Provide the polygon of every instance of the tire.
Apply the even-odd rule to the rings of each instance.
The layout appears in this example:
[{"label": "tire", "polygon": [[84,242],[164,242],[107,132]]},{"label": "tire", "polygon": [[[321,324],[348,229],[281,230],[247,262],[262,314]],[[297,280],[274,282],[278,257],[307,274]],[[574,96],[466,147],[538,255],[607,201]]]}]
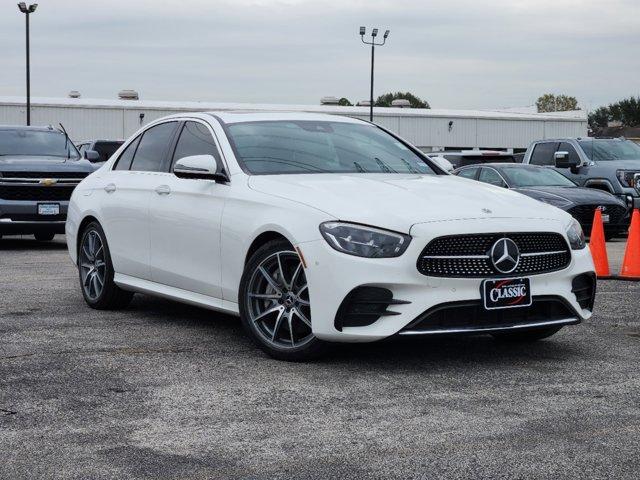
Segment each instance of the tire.
[{"label": "tire", "polygon": [[306,286],[306,277],[298,255],[290,244],[283,240],[274,240],[260,247],[251,257],[247,263],[241,279],[239,291],[239,309],[243,327],[255,344],[273,358],[288,361],[305,361],[317,358],[326,352],[328,344],[315,338],[311,330],[311,320],[308,290]]},{"label": "tire", "polygon": [[55,237],[55,233],[53,232],[39,232],[34,234],[34,236],[37,241],[44,242],[51,241]]},{"label": "tire", "polygon": [[512,343],[526,343],[538,341],[553,335],[563,328],[562,326],[557,326],[555,327],[551,327],[531,329],[521,331],[493,333],[492,335],[497,341]]},{"label": "tire", "polygon": [[120,309],[126,307],[130,302],[134,294],[118,287],[113,281],[114,271],[105,234],[99,223],[91,222],[83,229],[78,250],[78,268],[81,291],[88,306],[95,309],[102,310]]}]

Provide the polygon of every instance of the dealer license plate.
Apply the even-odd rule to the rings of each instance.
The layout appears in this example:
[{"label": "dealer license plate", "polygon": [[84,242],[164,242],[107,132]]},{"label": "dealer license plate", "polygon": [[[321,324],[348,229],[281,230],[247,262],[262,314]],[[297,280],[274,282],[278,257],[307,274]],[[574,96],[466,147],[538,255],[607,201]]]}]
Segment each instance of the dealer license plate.
[{"label": "dealer license plate", "polygon": [[60,205],[58,204],[38,204],[38,214],[41,215],[59,215],[60,211]]},{"label": "dealer license plate", "polygon": [[529,278],[513,278],[509,279],[485,280],[482,285],[482,295],[485,309],[489,310],[530,306],[532,302]]}]

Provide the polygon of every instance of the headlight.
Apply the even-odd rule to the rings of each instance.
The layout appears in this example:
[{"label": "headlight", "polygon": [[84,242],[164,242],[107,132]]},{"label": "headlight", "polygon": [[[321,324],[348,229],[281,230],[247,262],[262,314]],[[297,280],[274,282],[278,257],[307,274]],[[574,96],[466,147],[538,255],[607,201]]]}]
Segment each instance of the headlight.
[{"label": "headlight", "polygon": [[566,233],[569,240],[570,245],[573,250],[579,250],[585,248],[586,245],[585,238],[582,228],[579,222],[575,219],[573,219],[570,225],[567,229]]},{"label": "headlight", "polygon": [[640,179],[640,173],[636,171],[618,170],[616,171],[618,179],[623,187],[638,188],[638,182]]},{"label": "headlight", "polygon": [[376,258],[387,258],[400,256],[408,247],[411,237],[407,235],[355,224],[336,222],[327,222],[320,225],[320,232],[331,247],[340,252],[361,257]]},{"label": "headlight", "polygon": [[570,201],[560,197],[541,197],[543,198],[539,198],[539,201],[546,203],[559,208],[563,208],[567,207],[573,203]]}]

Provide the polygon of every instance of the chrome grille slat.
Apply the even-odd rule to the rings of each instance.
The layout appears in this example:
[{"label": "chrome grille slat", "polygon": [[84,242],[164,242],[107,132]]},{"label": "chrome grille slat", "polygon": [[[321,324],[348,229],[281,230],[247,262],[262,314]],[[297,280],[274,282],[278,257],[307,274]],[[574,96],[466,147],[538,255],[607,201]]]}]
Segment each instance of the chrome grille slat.
[{"label": "chrome grille slat", "polygon": [[493,267],[490,257],[489,252],[494,243],[502,238],[509,238],[517,244],[521,253],[518,267],[508,276],[540,274],[560,270],[567,267],[571,259],[570,250],[563,236],[557,233],[526,232],[498,233],[458,235],[439,237],[431,241],[424,249],[418,259],[417,266],[420,273],[428,276],[458,278],[472,278],[505,277]]}]

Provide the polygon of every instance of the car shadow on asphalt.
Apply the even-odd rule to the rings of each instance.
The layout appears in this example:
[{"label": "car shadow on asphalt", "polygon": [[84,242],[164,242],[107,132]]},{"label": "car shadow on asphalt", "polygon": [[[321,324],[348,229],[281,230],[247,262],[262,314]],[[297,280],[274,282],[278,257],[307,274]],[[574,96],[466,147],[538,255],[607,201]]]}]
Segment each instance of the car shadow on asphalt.
[{"label": "car shadow on asphalt", "polygon": [[22,251],[31,250],[36,251],[59,250],[65,250],[67,247],[63,236],[57,236],[51,241],[38,241],[33,238],[33,236],[28,236],[8,236],[0,239],[0,251]]},{"label": "car shadow on asphalt", "polygon": [[[548,339],[530,343],[509,343],[497,341],[488,335],[471,335],[415,337],[393,337],[379,342],[356,344],[332,344],[328,355],[312,362],[326,366],[355,365],[375,370],[440,369],[445,367],[482,365],[489,366],[499,365],[503,368],[520,368],[531,363],[556,368],[564,362],[583,357],[587,354],[582,343],[571,334],[581,326],[569,326]],[[210,338],[211,345],[215,350],[215,342],[235,342],[234,349],[245,350],[259,358],[267,356],[256,348],[252,349],[251,341],[246,335],[237,317],[146,295],[137,295],[129,308],[137,316],[151,319],[155,322],[166,323],[175,326],[196,329],[201,336]]]}]

